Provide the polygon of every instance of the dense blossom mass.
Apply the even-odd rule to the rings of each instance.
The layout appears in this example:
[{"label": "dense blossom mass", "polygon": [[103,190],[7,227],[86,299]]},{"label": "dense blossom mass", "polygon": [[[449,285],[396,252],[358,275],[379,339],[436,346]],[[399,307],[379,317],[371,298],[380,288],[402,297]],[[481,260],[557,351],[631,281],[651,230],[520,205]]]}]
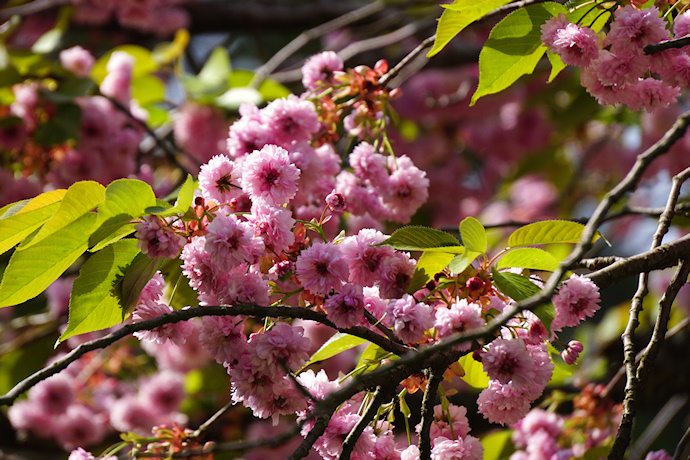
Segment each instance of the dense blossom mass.
[{"label": "dense blossom mass", "polygon": [[[242,458],[298,458],[393,460],[480,460],[486,455],[514,460],[552,460],[602,457],[619,441],[630,407],[615,401],[616,384],[586,384],[587,378],[605,374],[605,351],[592,336],[609,334],[629,311],[634,330],[650,283],[663,294],[653,338],[645,353],[655,353],[665,334],[677,279],[687,279],[686,261],[653,262],[652,271],[680,263],[677,276],[643,277],[639,294],[619,311],[599,291],[621,272],[625,257],[596,257],[598,232],[625,232],[628,253],[639,252],[635,218],[616,220],[630,213],[661,217],[654,237],[679,238],[687,209],[670,195],[665,210],[657,198],[686,179],[688,137],[677,131],[636,159],[634,151],[650,146],[671,124],[690,79],[690,57],[685,47],[665,47],[654,53],[644,47],[690,34],[690,16],[681,2],[604,1],[517,5],[507,24],[527,11],[540,21],[525,40],[536,40],[531,52],[549,54],[556,91],[533,81],[488,101],[480,92],[490,75],[500,74],[497,89],[513,72],[495,71],[483,50],[478,69],[432,70],[405,75],[423,46],[391,69],[386,60],[355,66],[343,58],[360,43],[344,32],[320,37],[334,48],[305,58],[296,78],[297,92],[257,72],[245,70],[219,46],[197,67],[190,39],[197,2],[190,0],[105,1],[73,0],[61,10],[54,30],[62,35],[69,20],[83,28],[115,26],[169,40],[153,49],[123,44],[99,57],[81,45],[44,51],[51,35],[16,51],[11,34],[33,25],[8,22],[2,34],[0,81],[0,245],[5,252],[18,245],[3,264],[0,304],[2,349],[57,339],[58,355],[49,359],[46,371],[6,413],[21,438],[46,440],[70,453],[69,460],[95,460],[97,450],[107,460],[123,456],[213,458],[214,451],[258,446]],[[592,204],[621,176],[629,201],[614,213]],[[625,371],[641,382],[649,364],[633,355],[635,336],[625,331]],[[469,38],[488,37],[500,51],[501,20],[490,33],[480,23]],[[475,14],[445,4],[437,38],[455,15]],[[44,290],[47,313],[23,315],[20,302],[34,308]],[[593,214],[596,228],[557,217]],[[648,178],[685,170],[660,186]],[[24,358],[0,355],[0,369]],[[662,450],[648,453],[646,460],[671,458]],[[231,445],[204,441],[207,435],[232,441]],[[114,345],[123,331],[134,337]],[[597,116],[600,105],[617,107]],[[668,159],[649,164],[668,150]],[[42,69],[52,54],[58,62]]]}]

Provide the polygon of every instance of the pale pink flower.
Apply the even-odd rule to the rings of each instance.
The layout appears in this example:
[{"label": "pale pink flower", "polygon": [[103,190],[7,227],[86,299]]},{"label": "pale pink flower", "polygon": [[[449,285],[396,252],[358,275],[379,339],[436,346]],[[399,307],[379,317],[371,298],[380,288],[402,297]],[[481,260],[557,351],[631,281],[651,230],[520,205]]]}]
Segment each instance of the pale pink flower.
[{"label": "pale pink flower", "polygon": [[165,281],[160,271],[156,271],[152,278],[148,281],[142,290],[139,299],[139,304],[147,301],[159,301],[163,295],[163,290],[165,286]]},{"label": "pale pink flower", "polygon": [[690,11],[686,11],[678,16],[677,15],[673,22],[673,28],[674,38],[680,38],[690,34]]},{"label": "pale pink flower", "polygon": [[656,43],[669,38],[669,32],[665,29],[666,24],[664,20],[659,17],[659,10],[655,7],[642,10],[638,10],[630,5],[626,5],[614,13],[615,18],[606,37],[606,44],[611,46],[611,51],[621,56],[639,56],[643,54],[642,48],[646,45]]},{"label": "pale pink flower", "polygon": [[481,460],[483,457],[483,447],[479,439],[472,436],[468,436],[465,438],[457,438],[454,440],[443,437],[437,438],[434,443],[431,454],[432,460]]},{"label": "pale pink flower", "polygon": [[[532,382],[524,388],[524,394],[530,401],[534,401],[541,396],[548,383],[551,379],[553,373],[554,365],[548,353],[547,343],[541,343],[537,345],[527,345],[527,349],[534,361],[534,365],[533,369],[534,375]],[[511,381],[511,386],[514,386]]]},{"label": "pale pink flower", "polygon": [[[355,413],[346,413],[342,410],[337,412],[332,416],[324,433],[313,446],[323,459],[334,460],[338,459],[342,450],[343,441],[354,427],[361,417],[361,416]],[[375,437],[372,426],[367,426],[362,434],[357,441],[353,453],[353,458],[368,459],[372,459],[371,453],[375,443]]]},{"label": "pale pink flower", "polygon": [[30,389],[28,393],[29,399],[40,408],[43,412],[54,415],[64,413],[71,404],[75,401],[76,397],[75,385],[72,378],[67,377],[65,373],[60,373],[40,382]]},{"label": "pale pink flower", "polygon": [[671,86],[683,88],[690,87],[690,56],[684,53],[680,53],[671,57],[665,64],[660,71],[664,82]]},{"label": "pale pink flower", "polygon": [[176,233],[174,229],[166,224],[162,219],[154,215],[144,216],[143,221],[135,225],[136,232],[135,236],[138,240],[137,245],[140,250],[150,258],[166,257],[167,258],[176,258],[180,251],[187,241],[185,237]]},{"label": "pale pink flower", "polygon": [[385,258],[395,253],[394,249],[388,246],[375,246],[388,238],[382,233],[373,229],[362,229],[356,235],[345,238],[339,245],[344,256],[348,262],[349,270],[349,281],[360,286],[373,286],[375,282],[379,279],[378,272],[379,266]]},{"label": "pale pink flower", "polygon": [[131,90],[130,86],[132,78],[132,72],[135,62],[135,60],[133,56],[123,51],[115,51],[111,55],[106,67],[108,73],[103,81],[100,85],[100,92],[104,95],[115,99],[128,107],[131,99]]},{"label": "pale pink flower", "polygon": [[596,58],[599,52],[599,40],[595,32],[588,27],[582,27],[571,23],[560,29],[556,33],[552,44],[549,48],[551,52],[559,55],[565,64],[582,67],[589,65],[592,60]]},{"label": "pale pink flower", "polygon": [[295,371],[301,368],[309,358],[311,343],[309,339],[303,336],[305,330],[299,326],[294,327],[284,322],[277,322],[270,330],[259,333],[252,334],[249,341],[249,346],[253,352],[255,365],[264,366],[273,372],[278,373],[283,372],[283,366]]},{"label": "pale pink flower", "polygon": [[484,369],[491,379],[494,379],[504,384],[512,382],[513,386],[525,386],[531,384],[534,378],[534,361],[528,351],[524,342],[520,339],[510,339],[496,338],[490,345],[488,350],[481,353],[481,361]]},{"label": "pale pink flower", "polygon": [[326,299],[323,307],[326,312],[329,319],[334,323],[336,327],[345,329],[356,326],[368,324],[364,317],[364,304],[362,288],[351,284],[345,284],[337,293],[333,294]]},{"label": "pale pink flower", "polygon": [[552,438],[556,438],[562,433],[564,425],[564,420],[558,415],[552,412],[547,412],[542,409],[534,408],[526,416],[511,427],[513,430],[512,440],[516,447],[522,449],[526,448],[529,443],[530,439],[540,432],[545,432]]},{"label": "pale pink flower", "polygon": [[290,95],[286,98],[276,99],[267,105],[261,112],[261,119],[270,131],[272,142],[286,148],[294,142],[305,141],[311,140],[312,135],[318,131],[320,126],[314,105],[310,101],[300,100],[296,95]]},{"label": "pale pink flower", "polygon": [[364,180],[369,180],[373,183],[381,183],[387,179],[388,173],[386,166],[386,157],[380,154],[375,152],[373,147],[370,143],[362,142],[355,147],[349,155],[349,164],[353,169],[356,176]]},{"label": "pale pink flower", "polygon": [[400,297],[404,294],[412,279],[416,265],[416,261],[410,258],[408,254],[397,252],[385,255],[379,264],[377,269],[380,280],[379,286],[379,290],[382,297],[391,299]]},{"label": "pale pink flower", "polygon": [[228,124],[222,115],[211,106],[194,103],[185,103],[173,115],[173,133],[177,142],[184,150],[198,161],[202,163],[208,162],[215,155],[227,153],[227,142]]},{"label": "pale pink flower", "polygon": [[344,212],[346,205],[344,197],[342,194],[333,189],[326,197],[325,201],[330,211],[336,214],[340,214]]},{"label": "pale pink flower", "polygon": [[191,287],[201,292],[210,292],[215,289],[221,276],[221,271],[216,264],[211,261],[211,255],[205,250],[206,242],[206,236],[197,236],[192,238],[190,242],[184,246],[180,258],[183,262],[182,267],[182,274],[188,278]]},{"label": "pale pink flower", "polygon": [[568,327],[575,326],[588,317],[592,317],[599,308],[600,295],[598,287],[587,277],[580,275],[572,275],[568,280],[563,283],[558,292],[552,299],[556,312],[556,317],[553,322],[552,329],[558,332],[563,327]]},{"label": "pale pink flower", "polygon": [[[441,338],[446,337],[457,332],[465,332],[483,327],[486,323],[482,316],[482,309],[480,305],[474,302],[470,302],[465,298],[456,301],[448,309],[444,306],[439,307],[436,311],[434,327],[437,329]],[[461,344],[465,347],[459,349],[469,349],[471,343]]]},{"label": "pale pink flower", "polygon": [[452,439],[457,438],[463,438],[467,436],[470,430],[466,407],[450,404],[447,412],[444,412],[442,405],[438,405],[434,406],[434,418],[430,430],[430,436],[432,440],[441,437]]},{"label": "pale pink flower", "polygon": [[339,389],[341,385],[337,380],[330,381],[326,373],[322,368],[317,374],[311,368],[297,375],[297,379],[300,384],[308,390],[311,395],[318,400],[322,400],[331,393]]},{"label": "pale pink flower", "polygon": [[293,198],[297,191],[297,182],[301,172],[294,164],[290,163],[287,151],[281,147],[269,144],[247,156],[242,166],[242,175],[241,184],[243,188],[253,201],[262,200],[273,206],[279,206],[285,204]]},{"label": "pale pink flower", "polygon": [[400,459],[403,460],[419,460],[420,456],[419,448],[415,445],[413,444],[408,447],[401,452],[401,456]]},{"label": "pale pink flower", "polygon": [[251,268],[248,269],[246,265],[239,265],[228,272],[223,274],[211,291],[200,293],[199,298],[201,305],[233,305],[238,303],[265,306],[269,305],[269,296],[270,290],[266,281],[258,270]]},{"label": "pale pink flower", "polygon": [[606,50],[602,50],[597,58],[593,61],[592,66],[598,78],[603,85],[621,88],[635,81],[648,70],[648,61],[641,57],[634,58],[626,57],[621,57]]},{"label": "pale pink flower", "polygon": [[18,432],[29,433],[39,437],[46,438],[53,436],[58,426],[56,426],[56,419],[55,414],[47,413],[33,401],[27,400],[21,400],[12,405],[8,410],[7,415],[11,424]]},{"label": "pale pink flower", "polygon": [[416,299],[408,294],[404,294],[401,299],[393,300],[389,303],[388,310],[387,322],[392,323],[392,326],[397,335],[404,341],[408,343],[415,343],[423,339],[425,332],[433,326],[434,319],[432,307],[422,302],[417,302]]},{"label": "pale pink flower", "polygon": [[[72,451],[69,456],[67,460],[97,460],[92,453],[87,451],[80,447]],[[118,458],[115,456],[108,456],[101,459],[104,460],[115,460]]]},{"label": "pale pink flower", "polygon": [[164,421],[160,413],[156,412],[150,404],[140,400],[133,395],[127,395],[116,402],[110,410],[110,422],[115,429],[121,432],[133,431],[137,434],[145,436],[151,434],[151,429]]},{"label": "pale pink flower", "polygon": [[665,450],[660,450],[656,451],[650,452],[646,455],[644,460],[672,460],[672,456],[668,454]]},{"label": "pale pink flower", "polygon": [[651,77],[640,79],[631,85],[625,96],[624,102],[631,110],[638,111],[644,109],[648,112],[652,112],[660,108],[664,108],[676,102],[678,97],[681,93],[681,88],[670,86],[661,81]]},{"label": "pale pink flower", "polygon": [[220,270],[227,271],[243,263],[254,264],[264,255],[265,247],[262,239],[254,237],[254,231],[249,223],[241,221],[233,214],[229,215],[218,214],[206,228],[207,232],[205,244],[205,249],[210,255],[210,259]]},{"label": "pale pink flower", "polygon": [[61,51],[59,55],[60,61],[62,66],[76,75],[80,77],[87,77],[91,68],[95,62],[95,59],[91,53],[82,47],[77,45]]},{"label": "pale pink flower", "polygon": [[202,165],[198,176],[199,184],[199,188],[205,200],[212,200],[219,204],[225,204],[230,203],[233,198],[239,198],[243,193],[240,184],[241,173],[237,169],[234,162],[224,155],[215,155],[206,164]]},{"label": "pale pink flower", "polygon": [[[387,217],[392,220],[400,222],[407,222],[422,204],[427,200],[428,196],[429,181],[425,172],[410,164],[409,166],[394,170],[385,182],[379,185],[378,190],[381,195],[384,204],[391,214]],[[405,164],[405,155],[396,160],[398,165]]]},{"label": "pale pink flower", "polygon": [[74,449],[80,446],[89,446],[94,445],[102,441],[106,434],[107,426],[103,416],[95,414],[90,408],[80,404],[74,404],[69,407],[65,414],[60,415],[56,420],[56,424],[59,428],[55,432],[56,440],[67,450]]},{"label": "pale pink flower", "polygon": [[[143,341],[153,341],[162,344],[169,340],[177,345],[183,345],[187,338],[192,332],[195,327],[187,321],[182,321],[175,323],[168,323],[150,330],[143,330],[135,332],[133,335]],[[170,313],[174,310],[168,305],[154,301],[146,301],[137,305],[132,315],[132,320],[135,323],[159,317]]]},{"label": "pale pink flower", "polygon": [[218,363],[231,368],[237,361],[240,355],[244,353],[247,349],[247,340],[243,332],[244,322],[233,316],[202,316],[198,337],[203,347]]},{"label": "pale pink flower", "polygon": [[541,39],[544,44],[547,48],[551,48],[556,37],[558,32],[566,27],[571,24],[563,13],[559,13],[557,17],[553,17],[548,19],[541,27]]},{"label": "pale pink flower", "polygon": [[283,207],[275,207],[263,202],[258,202],[252,205],[251,214],[246,216],[248,221],[254,228],[254,235],[261,238],[264,242],[265,246],[271,248],[278,253],[286,250],[295,243],[295,238],[292,230],[296,222],[289,210]]},{"label": "pale pink flower", "polygon": [[514,388],[508,385],[503,385],[499,382],[495,380],[490,380],[489,386],[480,393],[477,401],[479,408],[479,412],[483,414],[486,419],[493,423],[512,425],[518,421],[526,415],[530,408],[530,400],[524,397],[523,391]]},{"label": "pale pink flower", "polygon": [[599,79],[597,70],[594,66],[590,66],[583,69],[580,76],[581,83],[588,93],[594,97],[600,105],[614,105],[622,101],[621,89],[612,84],[608,85],[605,84]]},{"label": "pale pink flower", "polygon": [[316,243],[301,252],[296,262],[295,269],[296,274],[299,281],[304,288],[312,293],[325,295],[329,293],[331,289],[339,289],[348,277],[348,267],[347,262],[340,251],[339,247],[331,243]]},{"label": "pale pink flower", "polygon": [[304,87],[308,90],[314,90],[321,84],[332,84],[334,81],[334,73],[338,71],[342,71],[344,65],[342,60],[334,51],[325,51],[309,57],[301,69],[302,73],[302,82]]},{"label": "pale pink flower", "polygon": [[227,140],[227,149],[230,156],[235,159],[241,158],[263,147],[269,142],[270,138],[269,127],[263,123],[260,118],[258,108],[248,103],[244,103],[240,108],[240,113],[242,117],[231,125],[229,129],[229,136]]},{"label": "pale pink flower", "polygon": [[163,415],[168,415],[178,410],[181,402],[186,397],[186,393],[184,389],[184,383],[183,374],[167,370],[158,373],[149,378],[141,384],[138,395],[139,399],[149,405],[154,412]]}]

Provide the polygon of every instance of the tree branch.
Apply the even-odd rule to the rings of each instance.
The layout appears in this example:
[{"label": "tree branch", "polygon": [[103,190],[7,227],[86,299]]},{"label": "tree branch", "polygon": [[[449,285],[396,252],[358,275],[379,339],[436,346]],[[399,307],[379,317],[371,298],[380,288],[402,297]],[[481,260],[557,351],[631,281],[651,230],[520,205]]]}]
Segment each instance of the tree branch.
[{"label": "tree branch", "polygon": [[643,47],[643,51],[645,55],[649,55],[653,54],[669,49],[682,48],[690,44],[690,36],[686,36],[681,38],[676,38],[662,41],[656,44],[647,45]]},{"label": "tree branch", "polygon": [[428,372],[428,380],[421,407],[422,423],[419,440],[420,460],[429,460],[431,457],[431,446],[430,431],[434,416],[433,408],[436,398],[438,392],[438,388],[443,379],[443,374],[446,369],[434,368],[430,368]]}]

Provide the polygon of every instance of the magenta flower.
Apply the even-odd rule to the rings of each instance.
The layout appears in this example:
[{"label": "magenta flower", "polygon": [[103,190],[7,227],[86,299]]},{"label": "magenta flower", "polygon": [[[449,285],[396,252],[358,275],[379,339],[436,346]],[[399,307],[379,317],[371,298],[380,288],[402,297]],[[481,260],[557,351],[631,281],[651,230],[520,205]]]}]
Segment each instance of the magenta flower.
[{"label": "magenta flower", "polygon": [[184,388],[184,380],[182,374],[168,370],[156,374],[147,379],[141,386],[138,395],[139,399],[146,402],[157,413],[166,416],[175,412],[179,409],[179,405],[186,396]]},{"label": "magenta flower", "polygon": [[572,275],[568,280],[563,283],[558,292],[552,299],[556,312],[556,317],[553,322],[552,329],[555,331],[560,331],[564,327],[576,326],[587,317],[592,317],[599,308],[599,288],[587,277],[580,275]]},{"label": "magenta flower", "polygon": [[62,372],[40,382],[30,389],[28,393],[29,399],[41,409],[44,413],[56,415],[64,413],[71,404],[75,401],[76,397],[75,385],[72,379]]},{"label": "magenta flower", "polygon": [[481,392],[477,400],[479,411],[487,419],[492,423],[497,423],[503,425],[511,425],[517,422],[527,414],[530,408],[530,400],[524,397],[523,391],[518,390],[511,386],[502,384],[495,380],[490,380],[488,387]]},{"label": "magenta flower", "polygon": [[253,201],[260,200],[274,206],[279,206],[285,204],[295,196],[298,187],[297,182],[301,172],[294,164],[290,163],[287,151],[281,147],[269,144],[247,156],[242,166],[243,170],[241,184],[243,188]]},{"label": "magenta flower", "polygon": [[416,261],[410,258],[408,254],[397,252],[393,252],[392,254],[388,254],[382,259],[377,268],[378,274],[380,279],[379,288],[382,297],[391,299],[401,297],[405,292],[411,280],[415,270],[416,265]]},{"label": "magenta flower", "polygon": [[433,308],[425,303],[417,302],[415,298],[405,293],[401,299],[393,300],[389,303],[388,310],[389,319],[396,334],[404,341],[408,343],[415,343],[423,339],[425,332],[432,327],[434,322],[433,313]]},{"label": "magenta flower", "polygon": [[472,436],[468,436],[464,438],[450,439],[445,437],[435,438],[431,456],[432,460],[443,460],[447,459],[468,460],[481,460],[483,457],[483,447],[479,439]]},{"label": "magenta flower", "polygon": [[522,387],[531,384],[534,379],[534,361],[522,339],[507,339],[499,338],[491,342],[488,350],[481,353],[481,360],[484,369],[490,378],[498,381],[503,384],[507,384],[512,381],[513,386]]},{"label": "magenta flower", "polygon": [[669,38],[669,32],[665,29],[666,24],[664,20],[659,17],[659,10],[655,7],[639,10],[628,4],[614,13],[615,18],[606,37],[606,44],[611,46],[611,51],[621,56],[643,56],[642,48],[646,45],[656,43]]},{"label": "magenta flower", "polygon": [[326,295],[333,289],[339,289],[348,277],[348,267],[347,262],[341,253],[339,247],[331,243],[315,243],[310,247],[302,251],[296,261],[295,270],[298,280],[305,289],[316,294]]},{"label": "magenta flower", "polygon": [[277,374],[283,371],[283,365],[292,370],[299,370],[310,357],[311,340],[303,336],[305,330],[299,326],[294,327],[284,322],[277,322],[271,329],[259,334],[252,334],[248,344],[254,354],[254,364],[264,366]]},{"label": "magenta flower", "polygon": [[102,415],[97,415],[89,408],[80,404],[74,404],[69,407],[65,414],[58,417],[56,421],[56,426],[59,427],[55,432],[56,440],[67,450],[75,449],[79,446],[90,446],[98,443],[102,441],[106,433],[107,425]]},{"label": "magenta flower", "polygon": [[247,349],[247,339],[243,331],[244,326],[244,322],[233,316],[202,316],[198,336],[203,348],[219,363],[227,367],[231,367],[235,365],[240,355],[244,353]]},{"label": "magenta flower", "polygon": [[364,315],[364,301],[361,287],[350,284],[347,284],[340,289],[340,291],[328,297],[325,302],[323,307],[327,314],[329,319],[339,328],[347,328],[367,324]]},{"label": "magenta flower", "polygon": [[588,66],[592,60],[596,58],[599,52],[599,40],[595,32],[588,27],[581,27],[572,23],[557,31],[554,38],[553,43],[550,47],[550,51],[560,56],[565,64],[582,67]]},{"label": "magenta flower", "polygon": [[561,356],[567,365],[572,365],[576,362],[584,348],[582,343],[573,339],[572,341],[568,342],[567,347],[562,351]]}]

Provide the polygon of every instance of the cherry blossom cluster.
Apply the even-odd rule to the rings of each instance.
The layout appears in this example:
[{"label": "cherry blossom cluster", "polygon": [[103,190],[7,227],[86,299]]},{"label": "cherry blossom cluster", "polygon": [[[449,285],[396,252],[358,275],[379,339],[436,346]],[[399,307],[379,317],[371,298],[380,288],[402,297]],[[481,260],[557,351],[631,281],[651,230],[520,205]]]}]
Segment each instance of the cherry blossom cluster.
[{"label": "cherry blossom cluster", "polygon": [[559,55],[565,64],[582,67],[581,84],[602,105],[622,104],[636,111],[644,109],[650,112],[675,102],[682,91],[690,85],[690,56],[682,49],[669,49],[650,55],[644,54],[643,47],[669,39],[671,34],[676,38],[685,36],[690,30],[690,13],[683,13],[674,19],[672,31],[666,29],[667,24],[656,7],[639,10],[630,4],[618,9],[607,33],[602,37],[588,27],[570,23],[563,14],[549,20],[542,26],[542,40],[551,52]]},{"label": "cherry blossom cluster", "polygon": [[[32,137],[38,129],[44,129],[48,121],[60,123],[60,117],[65,117],[57,103],[45,96],[49,90],[36,80],[13,85],[14,103],[1,109],[6,111],[6,122],[0,129],[0,148],[8,152],[12,162],[20,162],[22,174],[18,179],[4,168],[0,172],[3,178],[2,203],[15,201],[38,194],[48,183],[50,188],[65,188],[79,180],[93,180],[106,184],[116,179],[129,176],[137,172],[136,157],[144,132],[140,125],[126,112],[117,108],[105,95],[112,98],[142,118],[146,117],[131,99],[130,85],[134,60],[132,56],[123,52],[114,52],[107,65],[107,75],[100,88],[102,96],[82,96],[75,99],[76,107],[81,116],[76,138],[53,145],[43,145],[34,141]],[[94,63],[94,57],[87,51],[79,46],[62,51],[61,62],[64,68],[80,76],[86,76]]]},{"label": "cherry blossom cluster", "polygon": [[112,2],[107,0],[72,0],[76,7],[73,20],[77,23],[92,26],[100,26],[106,24],[114,18],[123,27],[146,33],[152,33],[160,37],[166,37],[171,35],[176,31],[189,26],[190,18],[188,12],[180,7],[193,0],[145,0]]}]

